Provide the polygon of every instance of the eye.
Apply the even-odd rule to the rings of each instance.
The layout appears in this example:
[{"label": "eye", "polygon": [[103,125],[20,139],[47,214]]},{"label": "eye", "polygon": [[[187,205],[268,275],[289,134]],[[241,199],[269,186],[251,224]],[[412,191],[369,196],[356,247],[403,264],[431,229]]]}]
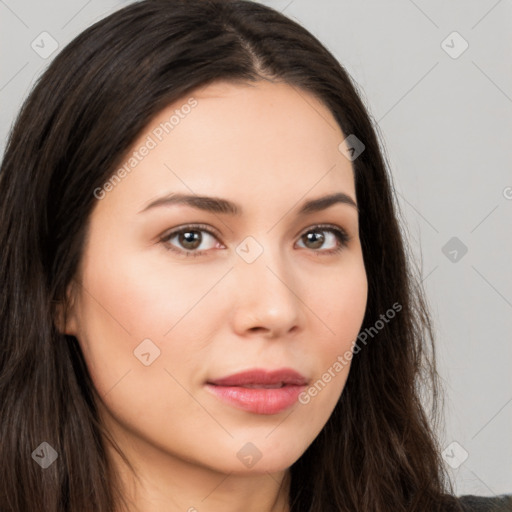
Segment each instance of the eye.
[{"label": "eye", "polygon": [[[304,241],[307,249],[312,249],[320,255],[333,254],[339,252],[345,247],[346,247],[351,238],[346,231],[339,227],[328,225],[318,225],[311,228],[300,237],[299,241]],[[318,249],[326,245],[328,247],[318,252]]]},{"label": "eye", "polygon": [[[218,240],[217,235],[207,225],[190,225],[176,229],[162,237],[160,241],[166,249],[177,253],[183,256],[199,256],[214,248],[226,248]],[[318,225],[311,228],[300,236],[299,242],[304,241],[304,248],[311,250],[319,255],[327,255],[336,253],[346,247],[351,238],[342,228],[332,225]]]},{"label": "eye", "polygon": [[200,255],[210,249],[215,248],[218,242],[215,234],[205,226],[201,225],[196,225],[192,226],[186,226],[167,234],[159,240],[163,243],[165,248],[187,256],[191,255],[194,256]]}]

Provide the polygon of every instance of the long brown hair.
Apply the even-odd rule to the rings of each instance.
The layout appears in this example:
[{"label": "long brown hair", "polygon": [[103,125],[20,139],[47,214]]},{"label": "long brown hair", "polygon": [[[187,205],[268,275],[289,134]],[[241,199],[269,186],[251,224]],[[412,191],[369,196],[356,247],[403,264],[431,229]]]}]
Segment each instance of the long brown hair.
[{"label": "long brown hair", "polygon": [[[94,190],[106,183],[142,130],[164,106],[215,80],[254,81],[262,78],[285,82],[300,91],[312,92],[329,108],[345,135],[353,134],[364,143],[365,149],[353,162],[362,246],[369,291],[362,331],[370,330],[393,303],[401,306],[400,312],[375,333],[353,358],[351,371],[338,404],[322,431],[291,469],[290,505],[293,512],[365,511],[441,511],[453,501],[434,432],[439,416],[440,397],[434,360],[432,328],[424,296],[401,233],[395,197],[374,126],[348,74],[323,45],[304,28],[271,8],[244,0],[145,0],[128,6],[88,28],[58,54],[26,100],[10,136],[0,172],[0,511],[21,512],[40,510],[47,512],[114,512],[123,498],[106,453],[105,442],[115,443],[100,424],[95,404],[96,392],[75,338],[59,333],[54,324],[57,305],[66,299],[66,290],[77,273],[90,214],[96,202]],[[43,470],[35,461],[35,450],[50,450],[44,441],[58,453],[58,460]],[[423,408],[419,393],[431,396],[431,408]]]}]

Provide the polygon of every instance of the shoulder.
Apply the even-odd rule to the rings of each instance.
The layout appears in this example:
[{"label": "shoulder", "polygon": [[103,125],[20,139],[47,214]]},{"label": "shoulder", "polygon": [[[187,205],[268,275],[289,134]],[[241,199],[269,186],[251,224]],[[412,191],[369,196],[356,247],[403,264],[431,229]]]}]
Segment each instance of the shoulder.
[{"label": "shoulder", "polygon": [[470,495],[465,495],[458,498],[464,512],[512,512],[512,494],[500,495],[492,497],[486,497]]}]

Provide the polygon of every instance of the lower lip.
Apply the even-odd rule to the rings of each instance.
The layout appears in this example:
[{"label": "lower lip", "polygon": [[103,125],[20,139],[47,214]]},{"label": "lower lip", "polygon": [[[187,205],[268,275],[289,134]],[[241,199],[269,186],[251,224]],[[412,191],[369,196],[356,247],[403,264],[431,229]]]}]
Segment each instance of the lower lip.
[{"label": "lower lip", "polygon": [[297,400],[299,395],[307,386],[291,385],[278,388],[248,388],[236,386],[223,386],[207,384],[206,388],[220,399],[229,404],[240,409],[257,414],[270,415],[279,413],[292,406]]}]

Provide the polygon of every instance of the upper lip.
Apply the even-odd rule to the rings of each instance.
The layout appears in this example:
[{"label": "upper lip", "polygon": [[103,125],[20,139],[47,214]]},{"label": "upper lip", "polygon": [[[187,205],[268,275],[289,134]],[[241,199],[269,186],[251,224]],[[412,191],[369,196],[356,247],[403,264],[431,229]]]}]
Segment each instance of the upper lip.
[{"label": "upper lip", "polygon": [[207,383],[222,386],[233,386],[256,385],[274,385],[278,384],[289,385],[307,385],[307,379],[297,371],[287,368],[280,369],[271,371],[263,369],[253,369],[237,373],[217,379],[208,381]]}]

